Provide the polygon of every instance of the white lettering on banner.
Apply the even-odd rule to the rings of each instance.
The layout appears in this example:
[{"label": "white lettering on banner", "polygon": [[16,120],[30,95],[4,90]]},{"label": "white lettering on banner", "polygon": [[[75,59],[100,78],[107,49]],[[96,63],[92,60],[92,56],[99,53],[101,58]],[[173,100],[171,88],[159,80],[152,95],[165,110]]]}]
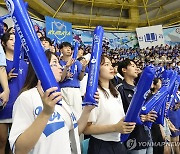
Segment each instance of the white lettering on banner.
[{"label": "white lettering on banner", "polygon": [[5,0],[7,8],[11,16],[12,16],[12,15],[14,12],[14,4],[12,0]]},{"label": "white lettering on banner", "polygon": [[159,47],[162,43],[164,46],[164,37],[162,27],[162,25],[156,25],[158,26],[153,26],[138,28],[136,28],[136,31],[138,39],[139,45],[141,49],[149,47],[156,46],[158,45]]},{"label": "white lettering on banner", "polygon": [[92,66],[91,69],[89,76],[90,76],[89,85],[87,86],[92,86],[93,84],[94,76],[95,68],[95,64],[90,65]]},{"label": "white lettering on banner", "polygon": [[15,16],[12,16],[12,18],[14,22],[16,29],[20,38],[22,44],[26,52],[30,51],[29,50],[29,48],[27,44],[23,34],[21,30],[19,25]]}]

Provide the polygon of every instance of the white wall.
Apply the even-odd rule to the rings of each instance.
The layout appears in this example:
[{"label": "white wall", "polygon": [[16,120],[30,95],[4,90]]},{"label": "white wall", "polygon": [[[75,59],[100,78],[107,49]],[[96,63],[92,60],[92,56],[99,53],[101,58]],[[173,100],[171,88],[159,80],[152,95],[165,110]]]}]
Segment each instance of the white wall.
[{"label": "white wall", "polygon": [[[1,16],[5,15],[9,13],[7,9],[5,9],[0,6],[0,16]],[[9,28],[13,26],[13,22],[11,18],[9,18],[3,21],[7,24],[8,24],[8,26]]]}]

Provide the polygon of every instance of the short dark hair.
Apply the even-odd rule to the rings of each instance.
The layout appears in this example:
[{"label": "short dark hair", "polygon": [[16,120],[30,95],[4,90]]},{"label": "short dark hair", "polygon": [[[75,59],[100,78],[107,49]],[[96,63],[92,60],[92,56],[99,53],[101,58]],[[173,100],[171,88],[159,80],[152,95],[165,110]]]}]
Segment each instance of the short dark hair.
[{"label": "short dark hair", "polygon": [[59,49],[62,49],[64,47],[68,47],[72,48],[72,45],[68,42],[64,42],[60,44]]},{"label": "short dark hair", "polygon": [[128,66],[132,63],[130,62],[136,63],[134,61],[128,58],[126,58],[126,59],[120,62],[119,62],[118,66],[118,70],[117,68],[119,74],[124,77],[124,75],[122,69],[122,68],[126,68],[127,70],[127,66]]},{"label": "short dark hair", "polygon": [[51,46],[52,46],[52,42],[51,39],[45,36],[41,36],[43,37],[40,37],[40,41],[48,41]]}]

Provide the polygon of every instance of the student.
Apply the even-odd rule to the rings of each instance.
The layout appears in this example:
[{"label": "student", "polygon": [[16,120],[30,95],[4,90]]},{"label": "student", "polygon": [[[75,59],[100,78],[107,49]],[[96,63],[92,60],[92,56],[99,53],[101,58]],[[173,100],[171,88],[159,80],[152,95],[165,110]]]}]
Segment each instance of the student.
[{"label": "student", "polygon": [[44,51],[48,50],[49,49],[50,51],[52,44],[52,43],[50,39],[50,38],[43,36],[39,38],[43,47],[44,47]]},{"label": "student", "polygon": [[97,107],[91,111],[89,121],[85,129],[84,133],[87,135],[91,135],[91,137],[89,143],[88,154],[117,154],[121,153],[126,154],[126,150],[124,146],[120,141],[120,134],[122,133],[124,134],[132,132],[135,126],[135,123],[128,122],[124,122],[124,116],[125,116],[123,108],[122,101],[120,95],[113,85],[110,81],[114,76],[114,70],[112,66],[112,64],[110,60],[107,56],[102,56],[100,65],[99,84],[98,90],[99,94],[99,100],[98,107]]},{"label": "student", "polygon": [[[1,41],[2,39],[2,45],[6,55],[6,61],[7,65],[6,69],[8,76],[8,83],[10,91],[9,100],[3,110],[0,111],[0,154],[2,149],[2,153],[4,153],[4,148],[5,148],[8,136],[8,132],[11,127],[12,121],[12,112],[14,103],[24,83],[26,76],[28,66],[26,62],[24,60],[20,60],[19,63],[19,68],[18,73],[13,73],[14,70],[13,65],[14,52],[15,35],[12,33],[6,33],[2,36]],[[2,92],[2,88],[0,86],[0,92]]]},{"label": "student", "polygon": [[9,90],[7,76],[6,67],[5,69],[6,65],[6,60],[4,51],[0,43],[0,85],[3,89],[3,90],[0,94],[0,98],[2,101],[2,105],[5,106],[9,99]]},{"label": "student", "polygon": [[[60,83],[60,88],[61,86],[63,95],[69,104],[68,105],[73,107],[75,111],[77,114],[81,114],[82,110],[82,101],[80,89],[80,82],[84,77],[85,73],[85,69],[87,65],[87,63],[86,62],[82,62],[82,64],[77,60],[72,59],[72,52],[73,54],[71,47],[72,47],[70,43],[68,42],[62,42],[60,46],[60,50],[63,55],[61,58],[60,63],[63,68],[63,72],[62,79]],[[74,63],[75,67],[74,72],[71,72],[71,67]],[[77,101],[78,99],[78,103]]]},{"label": "student", "polygon": [[[41,85],[36,76],[31,65],[28,71],[27,79],[20,95],[16,101],[14,106],[13,113],[13,124],[11,130],[9,139],[12,150],[17,154],[25,153],[38,154],[80,154],[79,134],[81,134],[85,127],[90,113],[94,106],[85,106],[81,116],[77,122],[74,114],[71,109],[64,100],[60,92],[53,92],[58,89],[55,87],[50,88],[43,92]],[[59,82],[61,78],[62,74],[62,68],[59,64],[59,60],[57,58],[54,53],[46,52],[46,55],[50,64],[53,73],[57,82]],[[61,100],[62,106],[55,104]],[[98,102],[97,95],[95,95]]]},{"label": "student", "polygon": [[[138,76],[139,70],[136,65],[134,61],[129,59],[126,59],[121,62],[120,62],[118,67],[118,71],[120,74],[120,75],[124,77],[124,79],[121,84],[120,83],[117,87],[119,92],[120,92],[122,100],[125,113],[126,113],[130,104],[132,98],[134,94],[135,88],[135,78],[139,77]],[[133,131],[130,135],[127,141],[130,139],[135,139],[136,141],[136,143],[141,142],[148,142],[150,139],[149,134],[149,130],[146,130],[144,126],[145,125],[136,125],[135,129]],[[127,152],[130,154],[151,154],[153,150],[153,148],[152,147],[148,148],[148,146],[145,146],[137,144],[137,145],[133,150],[132,148],[127,146],[127,148],[128,148],[132,149]],[[156,119],[157,115],[153,111],[146,115],[140,115],[141,119],[142,122],[149,121],[154,122]],[[125,145],[127,145],[126,142]]]}]

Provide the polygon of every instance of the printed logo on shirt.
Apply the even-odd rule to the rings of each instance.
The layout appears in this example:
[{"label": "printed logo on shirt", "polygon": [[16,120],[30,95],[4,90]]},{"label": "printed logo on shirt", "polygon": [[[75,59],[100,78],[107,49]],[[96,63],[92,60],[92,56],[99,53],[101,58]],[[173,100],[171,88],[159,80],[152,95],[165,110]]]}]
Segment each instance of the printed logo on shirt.
[{"label": "printed logo on shirt", "polygon": [[[64,127],[65,123],[64,125],[64,122],[61,117],[59,113],[55,111],[54,112],[49,119],[48,123],[45,128],[43,132],[45,135],[47,137],[52,134],[56,131]],[[42,111],[42,106],[38,106],[35,110],[34,112],[37,117]]]},{"label": "printed logo on shirt", "polygon": [[73,127],[76,128],[78,126],[75,115],[73,114],[75,113],[71,113],[71,118],[73,122]]}]

